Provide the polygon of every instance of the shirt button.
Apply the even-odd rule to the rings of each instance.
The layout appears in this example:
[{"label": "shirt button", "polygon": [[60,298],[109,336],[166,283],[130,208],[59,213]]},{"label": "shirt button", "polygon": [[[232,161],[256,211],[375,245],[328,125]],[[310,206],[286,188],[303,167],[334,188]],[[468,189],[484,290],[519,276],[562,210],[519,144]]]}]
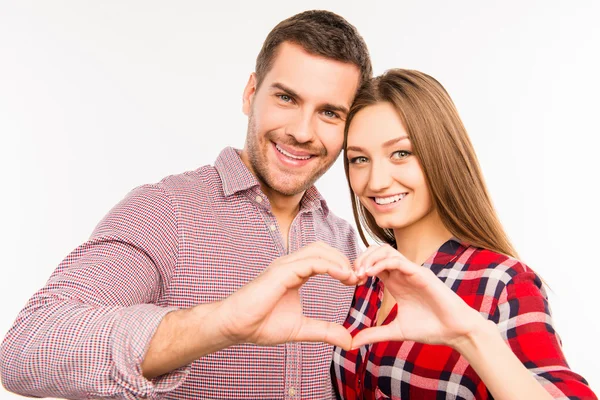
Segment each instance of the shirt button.
[{"label": "shirt button", "polygon": [[271,225],[270,226],[271,231],[275,231],[277,229],[276,225],[273,224]]},{"label": "shirt button", "polygon": [[262,201],[263,200],[261,196],[256,196],[256,199],[255,197],[256,202],[261,203]]},{"label": "shirt button", "polygon": [[296,393],[296,391],[294,387],[290,387],[288,392],[290,397],[294,397]]}]

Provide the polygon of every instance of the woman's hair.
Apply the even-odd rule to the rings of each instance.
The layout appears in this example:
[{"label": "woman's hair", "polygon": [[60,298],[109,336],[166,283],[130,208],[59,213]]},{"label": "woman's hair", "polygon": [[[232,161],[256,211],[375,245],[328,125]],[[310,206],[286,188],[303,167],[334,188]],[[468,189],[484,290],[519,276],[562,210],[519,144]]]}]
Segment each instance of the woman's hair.
[{"label": "woman's hair", "polygon": [[[365,83],[360,89],[349,112],[345,129],[344,158],[345,173],[349,184],[348,160],[346,154],[348,132],[351,122],[358,112],[366,107],[384,102],[391,104],[397,112],[403,123],[413,147],[413,152],[421,165],[433,204],[446,228],[458,239],[472,245],[504,254],[513,257],[517,255],[498,218],[487,190],[475,152],[464,126],[450,97],[441,84],[429,75],[413,70],[393,69]],[[392,230],[379,227],[374,218],[351,190],[351,198],[355,220],[361,239],[368,246],[364,230],[377,240],[396,247],[396,241]]]}]

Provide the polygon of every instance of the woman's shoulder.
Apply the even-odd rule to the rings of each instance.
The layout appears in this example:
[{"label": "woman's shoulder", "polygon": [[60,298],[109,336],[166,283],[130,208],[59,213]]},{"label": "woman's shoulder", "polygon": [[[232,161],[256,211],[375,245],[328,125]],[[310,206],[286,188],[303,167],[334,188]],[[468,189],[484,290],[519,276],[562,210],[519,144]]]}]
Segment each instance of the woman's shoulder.
[{"label": "woman's shoulder", "polygon": [[468,262],[475,267],[484,268],[492,268],[497,267],[510,268],[520,272],[524,272],[530,270],[530,269],[525,263],[518,259],[492,250],[471,245],[463,244],[469,252],[469,257]]},{"label": "woman's shoulder", "polygon": [[514,257],[488,249],[467,245],[469,253],[468,260],[464,260],[468,263],[468,269],[471,271],[478,271],[491,280],[506,285],[513,283],[522,283],[526,282],[531,283],[541,288],[542,282],[535,272],[523,261]]},{"label": "woman's shoulder", "polygon": [[536,299],[532,302],[540,305],[539,310],[544,310],[543,304],[547,297],[541,280],[532,269],[519,259],[487,249],[467,245],[464,251],[451,268],[454,271],[448,271],[444,281],[449,286],[472,307],[483,313],[486,317],[497,323],[500,319],[500,307],[504,304],[517,307],[512,313],[518,312],[518,305],[523,298]]}]

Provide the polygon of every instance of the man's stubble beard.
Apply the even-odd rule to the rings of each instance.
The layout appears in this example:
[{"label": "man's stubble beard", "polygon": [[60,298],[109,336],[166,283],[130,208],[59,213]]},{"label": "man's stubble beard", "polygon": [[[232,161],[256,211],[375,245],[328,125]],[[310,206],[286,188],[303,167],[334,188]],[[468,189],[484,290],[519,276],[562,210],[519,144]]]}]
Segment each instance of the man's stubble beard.
[{"label": "man's stubble beard", "polygon": [[[291,185],[278,185],[278,178],[268,169],[267,155],[268,149],[262,152],[258,138],[258,130],[255,122],[253,110],[251,110],[249,117],[246,141],[247,155],[253,171],[259,181],[270,189],[285,196],[292,196],[306,191],[328,170],[335,161],[335,158],[329,163],[322,166],[311,176],[310,176],[303,182],[299,182],[293,187],[288,187]],[[280,141],[284,144],[290,145],[300,149],[305,149],[314,152],[315,149],[303,144],[296,142],[292,137],[288,137],[292,140]],[[271,140],[278,137],[271,131],[264,134],[264,142],[268,147],[273,140]],[[317,150],[319,156],[323,158],[327,156],[327,150],[323,147]],[[287,174],[281,174],[288,178],[295,181],[294,177]]]}]

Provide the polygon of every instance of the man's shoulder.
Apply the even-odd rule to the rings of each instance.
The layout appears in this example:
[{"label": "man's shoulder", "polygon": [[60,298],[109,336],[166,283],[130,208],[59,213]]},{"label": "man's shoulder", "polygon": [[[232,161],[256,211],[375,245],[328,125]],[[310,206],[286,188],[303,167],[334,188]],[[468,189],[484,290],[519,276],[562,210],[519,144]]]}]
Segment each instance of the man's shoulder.
[{"label": "man's shoulder", "polygon": [[206,192],[217,189],[221,186],[219,175],[213,165],[207,164],[192,170],[166,176],[159,181],[155,183],[143,186],[151,186],[162,190],[171,196],[177,196],[193,194],[196,195],[200,192]]}]

